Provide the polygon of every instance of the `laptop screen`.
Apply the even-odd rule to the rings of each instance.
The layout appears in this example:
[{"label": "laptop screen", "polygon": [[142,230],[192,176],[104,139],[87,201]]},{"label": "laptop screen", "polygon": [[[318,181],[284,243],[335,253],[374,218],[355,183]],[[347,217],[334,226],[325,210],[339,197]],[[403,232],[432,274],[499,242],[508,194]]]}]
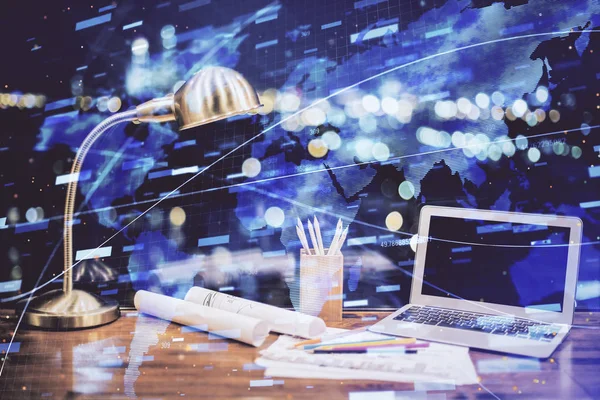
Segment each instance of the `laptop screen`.
[{"label": "laptop screen", "polygon": [[436,296],[552,311],[562,312],[568,256],[570,228],[532,224],[526,224],[435,216],[431,216],[428,242],[424,266],[422,294]]}]

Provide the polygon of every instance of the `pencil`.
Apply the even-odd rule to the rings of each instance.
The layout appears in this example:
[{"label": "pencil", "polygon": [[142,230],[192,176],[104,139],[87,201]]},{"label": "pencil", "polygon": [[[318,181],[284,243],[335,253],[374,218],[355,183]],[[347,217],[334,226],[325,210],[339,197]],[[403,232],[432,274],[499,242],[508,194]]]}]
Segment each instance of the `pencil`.
[{"label": "pencil", "polygon": [[320,226],[318,220],[316,216],[314,216],[314,227],[318,245],[319,246],[319,250],[321,255],[325,255],[322,237],[321,234]]},{"label": "pencil", "polygon": [[322,347],[337,346],[346,345],[359,346],[368,343],[390,342],[389,338],[381,338],[383,339],[371,340],[367,341],[369,342],[361,341],[336,343],[324,342],[304,345],[302,349],[305,350],[310,350]]},{"label": "pencil", "polygon": [[303,225],[300,219],[301,218],[297,218],[297,233],[302,244],[306,251],[308,255],[311,255],[310,246],[308,245],[308,241],[306,236],[305,233]]},{"label": "pencil", "polygon": [[310,219],[308,221],[308,228],[311,239],[312,244],[316,255],[321,255],[317,240],[316,239],[315,233],[312,225]]},{"label": "pencil", "polygon": [[342,234],[342,231],[343,225],[340,217],[337,224],[335,233],[331,243],[329,247],[327,255],[335,255],[336,247],[337,244],[341,234]]},{"label": "pencil", "polygon": [[304,249],[309,256],[310,254],[310,249],[307,242],[305,237],[303,237],[301,229],[297,226],[296,225],[297,234],[299,238],[301,244]]},{"label": "pencil", "polygon": [[373,347],[389,345],[396,345],[411,344],[416,342],[416,338],[395,338],[397,339],[384,340],[368,341],[364,342],[344,343],[337,344],[333,345],[324,345],[316,348],[313,350],[326,350],[346,348],[350,348],[359,346],[364,347]]},{"label": "pencil", "polygon": [[345,331],[342,332],[325,335],[318,338],[310,339],[301,341],[293,345],[295,348],[307,345],[310,345],[328,341],[331,340],[351,335],[364,331],[366,331],[368,327],[362,327],[354,329]]},{"label": "pencil", "polygon": [[[347,226],[345,230],[343,232],[340,238],[336,247],[336,254],[338,251],[341,255],[341,249],[343,245],[347,235],[349,226]],[[334,254],[335,256],[335,253]]]},{"label": "pencil", "polygon": [[414,343],[412,344],[397,345],[368,346],[360,346],[340,348],[328,349],[322,349],[318,348],[313,350],[313,353],[318,354],[336,353],[340,354],[345,353],[364,353],[375,352],[373,353],[382,352],[406,352],[409,350],[415,350],[421,348],[425,348],[429,347],[429,343]]}]

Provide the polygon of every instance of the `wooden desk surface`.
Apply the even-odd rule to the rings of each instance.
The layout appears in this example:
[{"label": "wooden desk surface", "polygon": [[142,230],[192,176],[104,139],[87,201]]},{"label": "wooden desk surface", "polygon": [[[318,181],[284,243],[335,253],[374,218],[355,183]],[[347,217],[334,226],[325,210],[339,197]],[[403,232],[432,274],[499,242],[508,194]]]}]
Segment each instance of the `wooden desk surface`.
[{"label": "wooden desk surface", "polygon": [[[577,313],[574,327],[566,340],[549,360],[539,361],[539,369],[531,368],[531,363],[518,372],[513,369],[524,359],[471,350],[470,354],[477,369],[481,385],[456,386],[453,390],[416,392],[413,383],[394,383],[374,381],[349,381],[306,379],[273,378],[273,386],[253,386],[252,381],[264,380],[264,373],[253,363],[259,350],[233,341],[209,340],[207,334],[131,312],[124,312],[119,321],[100,328],[71,332],[51,332],[20,329],[13,344],[15,351],[11,353],[0,378],[0,399],[33,398],[69,399],[90,398],[138,398],[143,399],[194,398],[297,399],[301,398],[348,399],[351,392],[395,391],[398,398],[437,399],[451,398],[470,399],[518,398],[523,399],[585,399],[600,398],[600,313]],[[339,327],[354,328],[364,325],[362,317],[372,314],[382,319],[383,313],[348,314]],[[11,320],[0,323],[1,340],[8,341],[15,323]],[[485,371],[483,367],[482,360],[492,360],[497,372]],[[278,337],[272,333],[262,348],[271,344]],[[380,398],[372,393],[368,398]]]}]

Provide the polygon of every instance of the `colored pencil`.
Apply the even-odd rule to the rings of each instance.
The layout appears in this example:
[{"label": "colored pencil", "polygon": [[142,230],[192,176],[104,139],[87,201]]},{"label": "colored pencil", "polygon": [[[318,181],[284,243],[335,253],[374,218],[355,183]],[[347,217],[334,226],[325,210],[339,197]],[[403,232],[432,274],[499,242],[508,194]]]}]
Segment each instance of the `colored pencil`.
[{"label": "colored pencil", "polygon": [[325,349],[317,348],[312,351],[316,354],[337,353],[364,353],[375,352],[373,353],[382,352],[404,352],[407,350],[411,350],[429,347],[429,343],[414,343],[412,344],[407,344],[401,345],[395,344],[391,344],[379,346],[360,346],[340,348]]},{"label": "colored pencil", "polygon": [[315,344],[347,336],[355,334],[361,332],[366,331],[368,327],[362,327],[355,329],[349,330],[337,333],[324,335],[320,337],[301,341],[295,344],[294,347],[298,347]]},{"label": "colored pencil", "polygon": [[380,340],[360,342],[348,343],[343,343],[332,345],[323,345],[319,347],[315,348],[315,350],[329,350],[334,349],[347,348],[359,346],[366,347],[366,346],[373,347],[381,346],[386,345],[396,345],[411,344],[416,342],[416,338],[397,338],[399,339],[384,340]]}]

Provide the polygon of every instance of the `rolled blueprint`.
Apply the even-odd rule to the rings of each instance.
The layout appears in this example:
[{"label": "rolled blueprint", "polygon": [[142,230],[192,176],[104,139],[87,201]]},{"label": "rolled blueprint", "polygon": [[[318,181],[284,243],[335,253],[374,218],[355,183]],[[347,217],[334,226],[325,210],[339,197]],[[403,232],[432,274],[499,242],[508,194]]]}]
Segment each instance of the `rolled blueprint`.
[{"label": "rolled blueprint", "polygon": [[236,314],[163,295],[141,290],[136,293],[134,300],[135,308],[139,311],[156,317],[199,329],[220,336],[233,339],[258,347],[264,342],[269,332],[269,324],[265,321],[245,315]]},{"label": "rolled blueprint", "polygon": [[248,300],[203,288],[199,287],[192,287],[185,296],[185,300],[198,304],[228,312],[261,319],[268,322],[271,330],[276,332],[308,338],[312,338],[320,335],[324,333],[326,329],[325,322],[320,318],[253,301]]}]

